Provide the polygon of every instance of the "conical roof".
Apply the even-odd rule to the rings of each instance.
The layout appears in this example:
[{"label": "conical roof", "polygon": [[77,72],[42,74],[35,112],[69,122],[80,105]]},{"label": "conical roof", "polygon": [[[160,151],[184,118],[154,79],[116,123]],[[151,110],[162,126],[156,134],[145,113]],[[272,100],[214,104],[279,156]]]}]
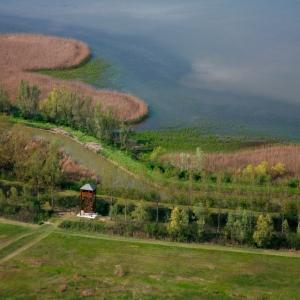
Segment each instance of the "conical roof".
[{"label": "conical roof", "polygon": [[96,186],[94,184],[90,184],[88,183],[84,185],[80,188],[80,190],[87,191],[94,191],[96,190]]}]

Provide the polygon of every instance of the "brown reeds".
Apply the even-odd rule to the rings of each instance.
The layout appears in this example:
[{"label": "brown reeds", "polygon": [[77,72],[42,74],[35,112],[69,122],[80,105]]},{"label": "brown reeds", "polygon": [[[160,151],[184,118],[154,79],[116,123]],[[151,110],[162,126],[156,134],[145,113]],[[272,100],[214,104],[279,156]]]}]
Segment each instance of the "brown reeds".
[{"label": "brown reeds", "polygon": [[[235,173],[243,169],[250,164],[256,166],[264,161],[268,162],[269,166],[273,166],[279,163],[283,163],[287,172],[291,176],[300,176],[300,146],[296,145],[278,145],[270,146],[266,146],[246,149],[231,153],[211,153],[205,154],[204,165],[204,169],[209,172],[226,172]],[[177,166],[180,159],[179,154],[170,154],[164,156],[162,159],[172,164],[172,165]]]},{"label": "brown reeds", "polygon": [[103,109],[111,109],[121,120],[128,121],[132,121],[141,120],[148,112],[148,107],[142,100],[134,96],[128,94],[104,90],[99,90],[75,80],[69,81],[54,78],[33,72],[34,71],[45,69],[62,69],[74,67],[79,65],[89,58],[90,54],[90,49],[85,43],[75,40],[42,35],[28,34],[15,34],[11,35],[0,35],[0,65],[1,69],[0,76],[0,82],[7,90],[13,101],[17,95],[17,90],[21,80],[25,80],[32,84],[38,85],[42,93],[42,98],[46,96],[54,87],[65,87],[90,97],[95,101],[101,102]]}]

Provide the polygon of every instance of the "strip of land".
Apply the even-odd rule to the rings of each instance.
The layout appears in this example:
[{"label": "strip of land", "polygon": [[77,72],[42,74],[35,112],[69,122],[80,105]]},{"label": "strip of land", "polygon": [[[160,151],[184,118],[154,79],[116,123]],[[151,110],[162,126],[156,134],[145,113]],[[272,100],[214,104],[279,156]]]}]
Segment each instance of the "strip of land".
[{"label": "strip of land", "polygon": [[1,259],[0,268],[0,298],[15,298],[28,299],[35,298],[52,299],[65,298],[70,299],[87,297],[94,299],[230,299],[297,299],[299,292],[299,267],[300,259],[289,253],[273,251],[255,251],[206,245],[193,245],[150,241],[93,234],[87,234],[83,232],[71,232],[44,225],[36,229],[32,239],[25,239],[17,245],[12,245]]},{"label": "strip of land", "polygon": [[88,85],[75,80],[66,80],[56,79],[46,75],[39,74],[33,71],[48,69],[62,69],[75,67],[85,62],[91,56],[91,52],[89,48],[85,43],[71,39],[67,39],[49,36],[30,34],[16,34],[10,35],[0,35],[0,65],[1,69],[0,76],[0,82],[7,90],[12,99],[16,99],[19,84],[21,80],[25,80],[32,84],[38,85],[42,93],[42,100],[54,88],[64,87],[91,97],[95,103],[100,102],[104,110],[111,109],[121,120],[128,121],[136,121],[140,120],[148,114],[148,106],[139,98],[128,94],[104,90],[98,90]]}]

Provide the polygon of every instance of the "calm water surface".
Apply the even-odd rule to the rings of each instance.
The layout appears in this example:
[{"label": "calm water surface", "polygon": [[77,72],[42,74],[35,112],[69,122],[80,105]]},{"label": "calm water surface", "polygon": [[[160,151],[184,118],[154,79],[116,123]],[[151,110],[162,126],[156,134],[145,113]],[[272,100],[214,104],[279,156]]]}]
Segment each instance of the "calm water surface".
[{"label": "calm water surface", "polygon": [[140,129],[188,126],[206,126],[220,133],[259,133],[296,138],[300,138],[300,1],[272,0],[254,0],[250,1],[234,0],[125,0],[0,0],[0,32],[33,32],[53,34],[81,39],[90,44],[96,56],[100,56],[111,62],[117,76],[112,77],[109,82],[109,87],[133,93],[143,98],[149,104],[151,111],[149,119],[140,126]]}]

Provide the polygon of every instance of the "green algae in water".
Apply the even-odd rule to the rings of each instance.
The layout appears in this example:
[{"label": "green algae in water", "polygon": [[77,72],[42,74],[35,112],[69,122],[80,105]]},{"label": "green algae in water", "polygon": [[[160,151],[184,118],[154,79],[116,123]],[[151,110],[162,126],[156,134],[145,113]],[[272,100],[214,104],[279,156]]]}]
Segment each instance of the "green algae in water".
[{"label": "green algae in water", "polygon": [[104,60],[99,58],[91,59],[85,63],[73,68],[67,69],[43,70],[39,71],[39,73],[61,79],[66,80],[79,80],[85,83],[94,85],[98,87],[105,87],[107,84],[107,74],[109,70],[111,65]]}]

